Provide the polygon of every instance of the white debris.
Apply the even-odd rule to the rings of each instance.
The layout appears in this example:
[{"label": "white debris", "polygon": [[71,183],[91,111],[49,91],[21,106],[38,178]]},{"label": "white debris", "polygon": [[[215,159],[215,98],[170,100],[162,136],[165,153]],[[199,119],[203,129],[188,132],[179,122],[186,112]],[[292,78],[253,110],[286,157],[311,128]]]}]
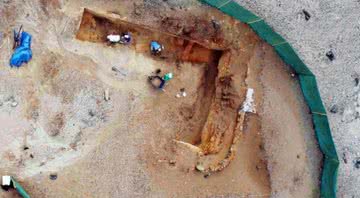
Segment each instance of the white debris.
[{"label": "white debris", "polygon": [[115,35],[111,34],[107,36],[107,39],[111,42],[116,43],[114,42],[119,42],[121,37],[120,35]]},{"label": "white debris", "polygon": [[245,112],[256,113],[256,111],[253,97],[254,93],[254,89],[250,88],[248,88],[246,95],[246,99],[243,104],[242,107],[241,111]]},{"label": "white debris", "polygon": [[177,98],[184,97],[188,96],[187,95],[187,93],[185,92],[186,91],[181,89],[180,92],[179,91],[176,95]]},{"label": "white debris", "polygon": [[106,89],[104,93],[104,99],[105,101],[109,101],[110,99],[109,89]]},{"label": "white debris", "polygon": [[2,176],[2,186],[10,186],[11,182],[11,176]]},{"label": "white debris", "polygon": [[15,107],[19,104],[15,101],[14,101],[11,103],[11,107]]}]

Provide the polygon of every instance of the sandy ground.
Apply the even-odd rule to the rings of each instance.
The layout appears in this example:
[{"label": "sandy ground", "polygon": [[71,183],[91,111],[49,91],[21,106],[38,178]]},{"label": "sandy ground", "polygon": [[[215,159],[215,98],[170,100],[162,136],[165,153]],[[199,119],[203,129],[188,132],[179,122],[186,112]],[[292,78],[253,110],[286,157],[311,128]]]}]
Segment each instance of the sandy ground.
[{"label": "sandy ground", "polygon": [[[329,1],[325,0],[307,0],[289,1],[267,0],[237,0],[239,3],[260,16],[288,41],[292,44],[300,56],[316,76],[323,101],[327,109],[333,136],[336,145],[340,160],[340,165],[338,183],[338,197],[359,197],[360,193],[358,187],[360,180],[360,170],[354,167],[355,162],[360,156],[359,125],[358,108],[359,88],[355,80],[359,75],[359,43],[360,27],[358,22],[360,17],[359,9],[360,5],[358,1],[350,0]],[[336,59],[331,62],[325,55],[329,50],[333,50]],[[303,9],[307,10],[311,16],[310,20],[306,21],[302,11]],[[331,113],[329,110],[335,106],[337,107],[337,113]]]},{"label": "sandy ground", "polygon": [[[0,174],[10,173],[18,177],[33,197],[203,197],[214,196],[241,197],[245,196],[302,197],[318,196],[321,156],[317,147],[308,113],[295,77],[291,77],[291,72],[280,60],[269,46],[258,40],[246,26],[236,23],[216,10],[208,12],[195,1],[170,1],[165,4],[161,1],[122,1],[105,4],[100,1],[77,2],[71,1],[29,1],[25,3],[17,2],[1,2],[2,12],[6,19],[2,21],[4,36],[0,44],[5,54],[0,63],[6,66],[10,53],[11,28],[22,22],[28,31],[34,35],[33,42],[34,59],[27,65],[17,70],[1,66],[1,95],[0,120],[5,126],[1,133],[1,155],[5,162],[0,165]],[[188,168],[193,165],[185,163],[189,156],[173,148],[170,143],[178,137],[195,145],[197,141],[184,135],[192,131],[191,125],[186,122],[193,108],[200,104],[196,98],[209,91],[202,81],[208,66],[203,64],[177,63],[154,58],[126,46],[111,47],[105,44],[79,41],[75,37],[84,7],[102,11],[109,11],[130,21],[137,22],[159,29],[163,28],[157,19],[169,16],[186,16],[194,14],[219,21],[228,39],[218,45],[208,44],[214,48],[233,47],[235,53],[242,52],[241,56],[232,57],[228,70],[235,75],[233,87],[237,102],[244,98],[245,87],[253,87],[256,93],[255,97],[258,113],[247,117],[242,135],[236,147],[238,151],[232,163],[223,171],[207,177]],[[172,71],[176,76],[165,92],[160,94],[152,90],[146,82],[146,76],[159,67],[165,72]],[[189,97],[176,99],[175,95],[181,87],[186,87]],[[107,88],[111,94],[111,101],[103,101],[103,93]],[[236,108],[228,108],[226,116],[237,115]],[[59,175],[56,181],[49,180],[49,174],[55,172]],[[220,127],[232,122],[218,120]],[[216,89],[214,101],[223,93]],[[111,67],[116,67],[119,72],[114,72]],[[16,6],[15,12],[7,12]],[[194,34],[199,40],[203,37]],[[202,120],[192,123],[197,125]]]}]

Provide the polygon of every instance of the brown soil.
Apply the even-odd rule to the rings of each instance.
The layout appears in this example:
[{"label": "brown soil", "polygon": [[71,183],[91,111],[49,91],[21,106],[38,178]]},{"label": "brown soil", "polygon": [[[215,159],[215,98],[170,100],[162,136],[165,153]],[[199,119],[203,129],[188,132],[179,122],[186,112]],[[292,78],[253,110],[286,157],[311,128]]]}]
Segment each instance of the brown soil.
[{"label": "brown soil", "polygon": [[[202,41],[191,40],[168,33],[164,32],[157,32],[135,24],[126,22],[119,19],[108,17],[90,10],[85,9],[80,27],[76,37],[81,40],[106,43],[106,36],[110,34],[120,34],[123,32],[130,32],[133,36],[132,46],[136,46],[135,50],[142,53],[142,50],[137,50],[140,43],[145,45],[142,49],[147,45],[155,38],[166,47],[165,52],[161,54],[160,58],[170,61],[188,61],[194,63],[207,63],[207,67],[203,77],[202,82],[198,88],[199,93],[196,101],[185,124],[191,123],[191,127],[177,133],[177,137],[183,137],[174,142],[178,144],[188,145],[181,142],[183,139],[191,144],[188,148],[196,153],[193,154],[198,156],[191,168],[202,166],[201,171],[207,174],[223,170],[235,156],[235,149],[231,146],[237,143],[238,138],[238,134],[242,132],[237,125],[239,107],[244,99],[244,93],[245,89],[235,89],[233,83],[233,78],[237,78],[241,81],[245,81],[244,76],[244,70],[234,69],[230,65],[232,57],[232,53],[230,50],[221,52],[214,49],[210,49],[200,44]],[[217,41],[216,37],[222,33],[213,26],[201,20],[193,22],[203,28],[193,27],[179,28],[186,29],[185,33],[191,38],[199,38],[199,34],[205,34],[198,31],[205,31],[208,33],[203,37],[211,37],[212,41]],[[162,25],[170,28],[174,26],[177,20],[166,18],[166,22],[162,21]],[[151,54],[146,49],[147,54]],[[178,23],[177,27],[181,27]]]},{"label": "brown soil", "polygon": [[[38,111],[40,124],[48,136],[44,145],[61,145],[54,156],[48,157],[44,165],[35,159],[20,158],[25,165],[11,169],[0,169],[0,173],[33,175],[19,180],[33,197],[232,197],[268,197],[272,194],[286,197],[308,195],[311,188],[316,190],[319,173],[310,166],[307,149],[317,150],[316,145],[309,145],[313,137],[303,141],[302,137],[313,132],[308,117],[301,93],[289,76],[291,72],[277,56],[268,45],[264,44],[247,26],[212,9],[194,6],[189,9],[157,12],[155,8],[148,8],[145,3],[121,1],[121,6],[116,2],[91,1],[85,4],[77,1],[69,2],[65,6],[52,0],[50,4],[39,1],[44,16],[51,15],[49,23],[54,22],[56,34],[52,35],[53,25],[43,26],[50,30],[34,37],[37,46],[49,46],[46,50],[34,48],[35,59],[19,71],[23,76],[29,68],[32,91],[28,91],[23,95],[32,97],[25,106],[27,118],[34,121]],[[174,73],[174,77],[165,88],[165,92],[159,92],[147,84],[146,77],[156,69]],[[129,30],[135,38],[130,46],[111,45],[106,42],[106,36],[111,33],[120,33]],[[248,88],[254,88],[257,114],[238,113]],[[159,57],[152,57],[149,52],[149,43],[153,39],[165,45],[165,52]],[[290,135],[298,137],[293,144],[282,144],[281,136],[289,138],[289,129],[297,129]],[[50,181],[45,170],[57,171],[59,176],[56,181]],[[10,148],[3,157],[17,162],[18,158]],[[174,97],[181,88],[185,88],[188,97],[182,98]],[[111,101],[103,101],[103,92],[105,88],[110,90]],[[112,66],[121,67],[128,73],[121,74],[110,71]],[[290,160],[295,152],[300,154],[296,166]],[[68,15],[60,14],[55,18],[57,12],[51,12],[59,7]],[[72,123],[85,124],[76,132]],[[50,38],[41,43],[35,38]],[[79,7],[91,7],[82,13]],[[289,104],[287,108],[280,110],[283,103]],[[281,82],[277,81],[278,73],[282,77]],[[56,44],[52,43],[54,36],[58,39]],[[289,170],[296,167],[296,175]],[[196,166],[201,167],[202,171],[196,171]],[[284,128],[283,120],[289,122]],[[298,124],[297,119],[306,120]],[[279,131],[280,136],[271,131]],[[136,9],[144,10],[140,14]],[[283,172],[280,167],[287,167]]]}]

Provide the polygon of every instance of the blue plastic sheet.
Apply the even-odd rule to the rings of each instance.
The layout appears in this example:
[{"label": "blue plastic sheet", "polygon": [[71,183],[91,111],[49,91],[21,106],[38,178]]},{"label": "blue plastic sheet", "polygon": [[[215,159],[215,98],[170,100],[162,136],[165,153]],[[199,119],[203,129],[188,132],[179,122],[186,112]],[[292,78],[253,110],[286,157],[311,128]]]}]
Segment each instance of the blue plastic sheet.
[{"label": "blue plastic sheet", "polygon": [[16,48],[10,60],[10,63],[11,67],[19,67],[24,63],[26,63],[30,61],[32,57],[31,44],[31,36],[30,34],[26,32],[22,32],[21,35],[20,45]]}]

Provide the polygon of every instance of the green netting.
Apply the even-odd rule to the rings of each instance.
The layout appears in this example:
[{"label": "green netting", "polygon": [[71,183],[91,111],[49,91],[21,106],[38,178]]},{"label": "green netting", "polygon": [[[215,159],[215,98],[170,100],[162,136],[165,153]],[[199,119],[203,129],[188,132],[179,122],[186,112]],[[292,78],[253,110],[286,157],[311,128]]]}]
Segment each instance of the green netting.
[{"label": "green netting", "polygon": [[301,88],[305,99],[312,113],[326,114],[326,111],[323,105],[320,94],[318,90],[317,83],[315,77],[313,76],[299,75],[299,79]]},{"label": "green netting", "polygon": [[291,44],[285,43],[283,44],[274,46],[275,50],[279,56],[283,59],[283,61],[289,65],[294,69],[296,73],[306,75],[313,75],[312,73],[299,57],[298,57],[296,53],[290,45]]},{"label": "green netting", "polygon": [[313,114],[313,121],[317,138],[322,152],[329,158],[336,159],[337,161],[337,154],[334,143],[332,138],[331,131],[329,125],[328,120],[326,115]]},{"label": "green netting", "polygon": [[264,40],[274,47],[277,53],[285,63],[291,66],[299,76],[300,84],[305,99],[313,115],[313,121],[318,142],[321,150],[324,155],[323,167],[321,181],[321,197],[326,198],[336,198],[337,173],[339,162],[334,143],[332,137],[325,109],[322,102],[318,89],[315,77],[289,44],[269,26],[261,19],[243,7],[232,1],[226,0],[199,0],[219,9],[223,12],[247,24]]},{"label": "green netting", "polygon": [[200,0],[201,2],[206,3],[214,7],[218,8],[228,2],[230,1],[228,0]]},{"label": "green netting", "polygon": [[286,43],[285,39],[283,39],[280,35],[273,31],[271,27],[268,25],[262,20],[260,21],[259,21],[249,24],[252,29],[263,39],[268,43],[273,46],[283,43]]},{"label": "green netting", "polygon": [[20,195],[24,198],[30,198],[30,197],[22,186],[17,182],[16,181],[13,177],[12,179],[12,183],[13,182],[15,188]]},{"label": "green netting", "polygon": [[321,186],[320,188],[321,190],[320,194],[322,198],[335,198],[336,196],[337,177],[339,162],[336,160],[328,158],[325,157],[323,165],[322,175],[321,182]]},{"label": "green netting", "polygon": [[[259,20],[260,18],[242,7],[236,3],[232,1],[230,1],[230,2],[226,4],[219,8],[220,10],[237,19],[246,23],[247,23]],[[204,0],[206,1],[208,0]]]}]

